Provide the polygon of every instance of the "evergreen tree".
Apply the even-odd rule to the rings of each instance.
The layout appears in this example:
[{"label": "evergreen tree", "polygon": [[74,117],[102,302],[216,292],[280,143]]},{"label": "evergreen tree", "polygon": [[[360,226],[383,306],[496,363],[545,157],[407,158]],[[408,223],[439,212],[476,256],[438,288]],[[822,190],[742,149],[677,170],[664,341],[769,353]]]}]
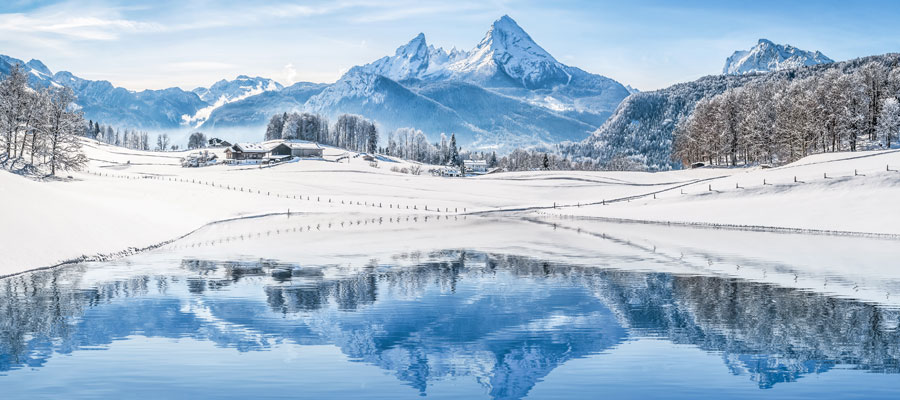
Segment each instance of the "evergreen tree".
[{"label": "evergreen tree", "polygon": [[367,151],[373,154],[377,151],[378,137],[378,133],[376,128],[374,124],[372,124],[367,127],[368,134]]},{"label": "evergreen tree", "polygon": [[449,165],[453,165],[457,166],[461,165],[462,161],[459,156],[459,150],[456,145],[455,133],[451,135],[450,141],[448,147],[449,153],[447,158],[449,163]]}]

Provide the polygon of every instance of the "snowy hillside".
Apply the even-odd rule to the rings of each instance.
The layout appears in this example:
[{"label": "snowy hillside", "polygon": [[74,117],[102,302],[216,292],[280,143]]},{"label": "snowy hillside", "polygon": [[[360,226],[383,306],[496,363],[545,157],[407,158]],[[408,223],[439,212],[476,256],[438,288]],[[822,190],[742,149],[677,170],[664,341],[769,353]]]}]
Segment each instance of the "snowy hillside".
[{"label": "snowy hillside", "polygon": [[[627,172],[532,171],[492,174],[477,178],[456,179],[394,172],[394,167],[408,168],[412,163],[383,157],[376,166],[344,150],[327,147],[323,160],[303,160],[267,168],[220,165],[202,168],[181,168],[180,160],[187,152],[151,152],[123,149],[84,139],[84,149],[90,161],[86,172],[70,172],[73,181],[36,182],[11,173],[0,173],[0,193],[10,211],[38,207],[42,213],[8,213],[4,217],[6,243],[11,244],[0,260],[0,275],[51,264],[85,254],[110,254],[132,247],[141,248],[179,236],[214,220],[290,211],[305,214],[302,218],[362,216],[369,214],[385,218],[418,214],[456,216],[464,212],[497,213],[505,209],[557,214],[720,225],[863,232],[900,235],[900,213],[888,213],[899,194],[900,151],[820,154],[780,168],[732,169],[709,168],[655,173]],[[223,149],[213,149],[221,158]],[[58,243],[49,249],[45,243]]]},{"label": "snowy hillside", "polygon": [[742,74],[767,72],[835,62],[818,51],[812,52],[799,49],[790,45],[784,45],[776,44],[766,39],[760,39],[757,45],[747,51],[737,51],[728,58],[723,69],[723,74]]}]

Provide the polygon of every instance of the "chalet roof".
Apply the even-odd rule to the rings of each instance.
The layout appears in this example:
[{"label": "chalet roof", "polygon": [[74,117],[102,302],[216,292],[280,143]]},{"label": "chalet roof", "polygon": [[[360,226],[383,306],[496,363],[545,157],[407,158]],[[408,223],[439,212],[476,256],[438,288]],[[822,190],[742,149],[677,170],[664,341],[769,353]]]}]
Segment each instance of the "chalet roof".
[{"label": "chalet roof", "polygon": [[323,149],[318,143],[306,141],[289,141],[284,143],[284,144],[288,146],[292,149],[314,150]]},{"label": "chalet roof", "polygon": [[265,153],[270,151],[282,143],[274,142],[276,143],[271,142],[257,143],[237,143],[231,147],[238,151],[246,153]]}]

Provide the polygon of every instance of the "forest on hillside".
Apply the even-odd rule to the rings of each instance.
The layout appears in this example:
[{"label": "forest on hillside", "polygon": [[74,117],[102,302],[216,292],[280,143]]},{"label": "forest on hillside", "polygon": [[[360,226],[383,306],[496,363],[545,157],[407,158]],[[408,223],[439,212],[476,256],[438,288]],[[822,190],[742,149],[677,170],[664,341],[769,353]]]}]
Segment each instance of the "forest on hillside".
[{"label": "forest on hillside", "polygon": [[[682,167],[685,161],[703,161],[721,164],[766,162],[785,163],[805,155],[828,151],[862,150],[887,146],[886,136],[876,137],[886,100],[888,113],[892,107],[890,98],[898,98],[900,54],[888,54],[776,72],[739,75],[714,75],[655,91],[637,93],[626,98],[610,119],[585,141],[560,144],[560,156],[584,163],[590,163],[607,170],[607,164],[628,165],[630,169],[664,170]],[[698,104],[717,116],[713,122],[711,115],[688,122]],[[711,112],[710,107],[719,108],[721,112]],[[822,144],[833,139],[834,146]],[[881,127],[889,128],[885,120]]]},{"label": "forest on hillside", "polygon": [[829,152],[889,148],[896,144],[900,126],[900,67],[891,68],[876,62],[870,62],[855,70],[845,71],[835,68],[801,79],[773,79],[750,83],[701,100],[697,103],[692,114],[678,123],[674,133],[673,158],[685,164],[696,162],[731,166],[763,163],[780,164],[794,161],[810,154]]}]

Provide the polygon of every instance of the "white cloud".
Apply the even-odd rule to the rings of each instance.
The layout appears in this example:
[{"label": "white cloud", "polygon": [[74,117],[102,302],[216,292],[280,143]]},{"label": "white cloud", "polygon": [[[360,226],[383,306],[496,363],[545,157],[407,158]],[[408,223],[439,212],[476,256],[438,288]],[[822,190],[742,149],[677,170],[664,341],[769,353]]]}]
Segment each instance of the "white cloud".
[{"label": "white cloud", "polygon": [[287,85],[291,85],[296,82],[297,72],[292,62],[288,64],[283,67],[283,76],[284,80],[283,82]]},{"label": "white cloud", "polygon": [[0,14],[0,35],[23,35],[48,34],[63,38],[86,40],[115,40],[121,33],[137,32],[158,31],[163,28],[157,24],[124,19],[113,16],[73,16],[68,13],[51,13],[27,14],[20,13]]}]

